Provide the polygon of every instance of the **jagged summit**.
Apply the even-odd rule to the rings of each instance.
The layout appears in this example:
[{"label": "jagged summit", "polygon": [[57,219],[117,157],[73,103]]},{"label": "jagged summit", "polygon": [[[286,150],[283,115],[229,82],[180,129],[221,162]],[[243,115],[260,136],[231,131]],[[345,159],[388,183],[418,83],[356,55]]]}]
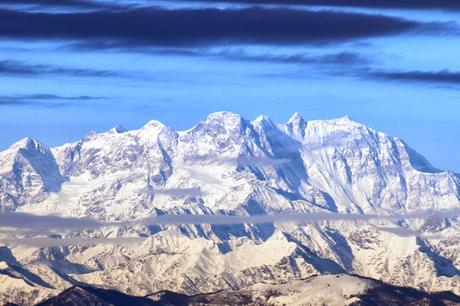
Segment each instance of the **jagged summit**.
[{"label": "jagged summit", "polygon": [[43,144],[41,143],[37,140],[31,137],[26,137],[22,139],[11,145],[9,149],[14,150],[22,149],[33,150],[38,150],[48,148]]},{"label": "jagged summit", "polygon": [[304,121],[303,117],[301,116],[299,112],[295,112],[289,119],[287,123],[287,124],[298,125],[303,123]]},{"label": "jagged summit", "polygon": [[208,143],[202,148],[208,148],[209,146],[216,147],[225,147],[232,143],[239,142],[243,132],[247,126],[248,122],[240,115],[229,111],[223,111],[219,112],[215,112],[210,114],[198,124],[186,131],[180,133],[184,142],[192,142],[196,145],[201,141]]},{"label": "jagged summit", "polygon": [[302,142],[304,137],[305,137],[305,129],[307,125],[307,123],[300,114],[301,113],[295,112],[284,126],[284,129],[287,134],[298,141]]},{"label": "jagged summit", "polygon": [[275,129],[279,129],[279,127],[273,122],[271,118],[265,115],[261,115],[257,117],[257,118],[250,122],[251,125],[258,130],[259,130],[259,133],[263,133],[265,131],[271,131]]},{"label": "jagged summit", "polygon": [[273,123],[270,117],[265,115],[259,115],[257,118],[252,121],[252,122],[259,123],[266,123],[271,124]]},{"label": "jagged summit", "polygon": [[122,125],[117,124],[117,125],[110,129],[109,132],[109,133],[114,134],[119,134],[127,132],[129,130],[125,129]]},{"label": "jagged summit", "polygon": [[240,115],[239,114],[227,111],[220,111],[222,112],[217,112],[211,113],[207,116],[205,120],[200,123],[200,125],[206,125],[221,126],[231,128],[242,126],[245,119]]},{"label": "jagged summit", "polygon": [[20,140],[12,145],[6,150],[0,153],[1,158],[0,163],[0,174],[2,170],[3,170],[1,166],[9,163],[20,162],[20,157],[25,160],[34,161],[38,162],[38,159],[52,159],[52,155],[48,147],[37,140],[30,137],[27,137]]}]

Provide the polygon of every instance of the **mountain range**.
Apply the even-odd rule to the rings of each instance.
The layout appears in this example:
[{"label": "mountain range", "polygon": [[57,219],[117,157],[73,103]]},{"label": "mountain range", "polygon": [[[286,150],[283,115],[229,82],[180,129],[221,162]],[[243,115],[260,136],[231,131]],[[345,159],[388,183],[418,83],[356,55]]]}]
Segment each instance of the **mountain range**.
[{"label": "mountain range", "polygon": [[[289,299],[291,287],[299,287],[310,295],[329,278],[344,278],[352,288],[344,303],[353,296],[363,295],[370,288],[389,286],[413,287],[421,292],[451,291],[460,295],[460,256],[459,219],[455,216],[438,215],[436,211],[460,209],[460,176],[453,172],[436,169],[422,156],[400,139],[374,130],[346,117],[330,120],[305,121],[297,112],[284,124],[276,124],[264,115],[250,121],[232,112],[212,113],[190,130],[176,131],[157,121],[151,121],[138,130],[128,131],[119,125],[101,134],[92,132],[79,141],[51,148],[32,138],[22,139],[0,154],[0,211],[4,213],[24,213],[36,215],[55,215],[67,218],[91,218],[109,225],[100,228],[49,230],[35,231],[25,222],[13,229],[0,225],[0,238],[9,240],[0,244],[0,302],[31,305],[70,291],[92,292],[80,288],[99,288],[94,290],[115,290],[121,294],[146,297],[165,291],[186,297],[221,292],[231,295],[247,294],[251,301],[268,290],[277,291],[278,297],[269,301],[275,304],[301,302],[302,298]],[[315,222],[274,222],[259,224],[184,224],[152,225],[135,222],[151,217],[169,215],[196,215],[255,216],[300,213],[331,213],[345,215],[401,215],[394,219],[350,220],[327,220]],[[75,238],[73,239],[140,237],[146,238],[136,243],[95,244],[54,247],[23,244],[22,238]],[[431,213],[418,218],[404,218],[404,215],[427,211]],[[311,280],[321,280],[313,287]]]}]

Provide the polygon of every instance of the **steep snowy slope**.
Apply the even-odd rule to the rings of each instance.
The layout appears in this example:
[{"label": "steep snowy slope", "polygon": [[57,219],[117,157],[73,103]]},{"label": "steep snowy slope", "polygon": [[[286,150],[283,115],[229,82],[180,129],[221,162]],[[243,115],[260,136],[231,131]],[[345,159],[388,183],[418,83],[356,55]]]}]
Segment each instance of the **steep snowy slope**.
[{"label": "steep snowy slope", "polygon": [[392,138],[355,122],[346,117],[335,120],[307,122],[304,136],[301,140],[303,156],[312,184],[328,192],[342,211],[370,212],[375,211],[416,210],[450,208],[459,204],[458,178],[453,172],[442,172],[433,168],[427,161],[397,138]]},{"label": "steep snowy slope", "polygon": [[[264,115],[250,121],[230,112],[212,113],[197,125],[186,131],[177,132],[154,120],[138,130],[130,131],[117,127],[101,134],[91,133],[80,141],[50,149],[32,139],[25,139],[0,154],[0,210],[79,217],[90,217],[105,221],[131,221],[164,214],[199,214],[256,215],[299,212],[330,212],[368,214],[389,214],[460,208],[459,178],[455,173],[435,169],[421,156],[400,140],[373,130],[347,118],[319,121],[306,121],[297,113],[285,124],[277,125]],[[284,223],[225,225],[178,225],[158,226],[136,225],[112,226],[96,229],[53,232],[61,237],[149,237],[143,244],[81,246],[46,248],[23,246],[8,241],[4,247],[8,260],[0,252],[0,261],[13,262],[23,270],[38,276],[53,288],[30,285],[26,280],[23,291],[38,290],[37,296],[49,295],[73,285],[92,284],[136,295],[146,295],[161,290],[170,290],[190,294],[226,289],[238,289],[264,282],[281,283],[317,274],[349,272],[384,280],[394,284],[417,287],[427,290],[452,290],[460,294],[460,256],[459,223],[456,217],[447,218],[427,215],[425,220],[326,221],[314,223]],[[4,301],[9,299],[18,286],[15,282],[4,282],[0,286]],[[17,237],[52,234],[16,231]],[[397,235],[404,229],[409,229],[413,235]],[[12,232],[0,236],[11,238]]]},{"label": "steep snowy slope", "polygon": [[17,207],[25,204],[43,201],[50,193],[59,192],[62,183],[64,179],[61,175],[57,164],[54,157],[49,149],[45,146],[37,141],[30,138],[26,138],[11,146],[8,150],[0,153],[0,211],[14,211]]}]

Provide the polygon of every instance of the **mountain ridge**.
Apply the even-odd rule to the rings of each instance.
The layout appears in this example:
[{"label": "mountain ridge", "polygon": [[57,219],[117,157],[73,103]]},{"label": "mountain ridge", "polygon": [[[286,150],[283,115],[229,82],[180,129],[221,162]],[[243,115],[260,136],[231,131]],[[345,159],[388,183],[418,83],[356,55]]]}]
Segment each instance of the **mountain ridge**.
[{"label": "mountain ridge", "polygon": [[[176,224],[153,226],[130,222],[166,214],[180,215],[187,214],[251,216],[270,214],[324,212],[384,215],[455,209],[460,207],[460,176],[448,171],[438,172],[427,161],[398,138],[385,135],[345,117],[332,120],[305,121],[299,114],[294,114],[286,124],[276,124],[264,115],[251,121],[231,112],[213,113],[189,130],[176,132],[154,119],[138,130],[128,131],[119,127],[100,134],[91,133],[79,141],[49,149],[30,139],[1,153],[0,166],[0,210],[43,215],[53,214],[73,218],[93,218],[106,223],[127,221],[126,225],[89,229],[35,232],[25,224],[22,230],[0,232],[0,238],[8,238],[8,242],[2,242],[5,252],[0,253],[0,261],[15,262],[25,274],[17,278],[7,274],[0,275],[0,302],[16,297],[23,304],[35,303],[76,284],[93,285],[135,295],[143,295],[164,289],[190,295],[212,290],[241,289],[263,282],[284,283],[322,273],[350,273],[376,278],[395,285],[406,285],[430,291],[452,290],[460,294],[460,241],[458,234],[460,223],[457,217],[436,217],[435,213],[416,219],[353,221],[336,220],[315,222],[219,225],[213,224]],[[100,238],[149,237],[144,243],[49,247],[21,245],[20,239],[25,237]],[[26,274],[38,276],[53,289],[30,281]],[[13,165],[18,162],[25,171],[13,172]],[[25,159],[20,151],[22,147],[29,148]]]}]

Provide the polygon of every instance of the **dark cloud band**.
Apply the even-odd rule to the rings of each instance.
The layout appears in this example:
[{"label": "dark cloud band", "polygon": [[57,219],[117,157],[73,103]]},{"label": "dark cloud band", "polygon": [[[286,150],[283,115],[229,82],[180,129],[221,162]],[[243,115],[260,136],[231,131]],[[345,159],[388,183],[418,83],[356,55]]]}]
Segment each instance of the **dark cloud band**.
[{"label": "dark cloud band", "polygon": [[[110,46],[122,48],[145,46],[181,46],[238,43],[282,44],[327,43],[376,36],[397,34],[426,27],[427,25],[412,21],[387,16],[327,11],[316,12],[279,9],[248,8],[235,10],[201,9],[168,10],[158,9],[143,9],[114,12],[106,11],[71,13],[32,13],[4,10],[0,10],[0,36],[16,39],[59,40],[86,41],[91,47]],[[437,25],[428,25],[432,29]]]},{"label": "dark cloud band", "polygon": [[116,4],[116,2],[111,3],[109,2],[104,2],[85,0],[2,0],[0,5],[25,5],[32,6],[38,8],[67,8],[74,9],[97,10],[120,9],[127,6],[120,6]]},{"label": "dark cloud band", "polygon": [[454,72],[447,70],[442,70],[440,71],[403,71],[393,72],[389,71],[375,72],[371,72],[369,75],[376,78],[388,80],[401,81],[424,82],[439,83],[443,83],[460,84],[460,72]]},{"label": "dark cloud band", "polygon": [[[460,9],[460,2],[455,0],[407,0],[403,1],[391,0],[224,0],[197,0],[193,2],[223,3],[221,2],[230,3],[237,3],[257,5],[265,4],[288,5],[301,5],[324,6],[349,7],[380,8],[395,8],[408,9],[413,8],[428,9],[432,8],[439,9]],[[189,2],[194,0],[178,0],[182,2]]]}]

